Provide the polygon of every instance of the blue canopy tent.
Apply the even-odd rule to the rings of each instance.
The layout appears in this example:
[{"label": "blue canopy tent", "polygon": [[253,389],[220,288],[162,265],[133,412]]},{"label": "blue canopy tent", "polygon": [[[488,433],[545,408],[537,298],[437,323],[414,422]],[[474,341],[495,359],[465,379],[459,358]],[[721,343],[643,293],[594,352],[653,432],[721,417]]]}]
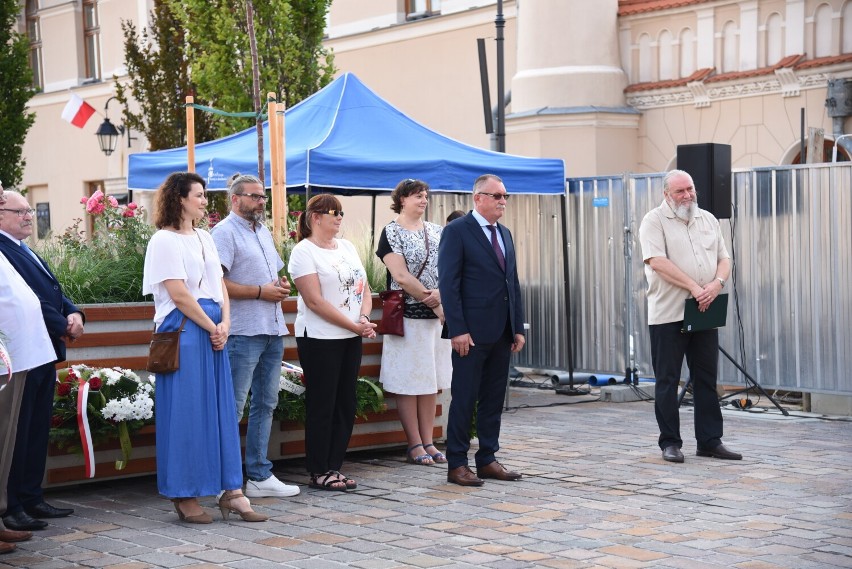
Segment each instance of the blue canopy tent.
[{"label": "blue canopy tent", "polygon": [[[285,112],[286,164],[286,185],[288,191],[327,191],[340,194],[352,194],[391,191],[401,179],[414,178],[426,180],[433,191],[470,192],[473,180],[484,172],[499,175],[511,193],[564,194],[565,188],[563,160],[521,157],[494,152],[467,145],[441,135],[412,120],[371,91],[354,74],[346,73],[315,94]],[[195,146],[196,172],[207,178],[208,190],[225,190],[228,179],[234,172],[257,174],[257,130],[253,127],[239,133],[217,140],[199,144]],[[129,160],[128,188],[135,191],[154,191],[171,172],[186,170],[186,147],[153,152],[130,154]],[[265,172],[269,172],[268,121],[264,125],[265,155]]]}]

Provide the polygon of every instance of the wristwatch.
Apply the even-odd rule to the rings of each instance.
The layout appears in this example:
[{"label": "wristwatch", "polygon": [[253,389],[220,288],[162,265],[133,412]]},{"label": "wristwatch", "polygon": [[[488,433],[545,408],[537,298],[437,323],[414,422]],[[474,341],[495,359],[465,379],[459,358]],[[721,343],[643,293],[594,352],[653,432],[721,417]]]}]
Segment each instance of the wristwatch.
[{"label": "wristwatch", "polygon": [[716,277],[716,280],[719,281],[719,282],[723,288],[725,288],[724,287],[726,283],[725,279],[718,277]]}]

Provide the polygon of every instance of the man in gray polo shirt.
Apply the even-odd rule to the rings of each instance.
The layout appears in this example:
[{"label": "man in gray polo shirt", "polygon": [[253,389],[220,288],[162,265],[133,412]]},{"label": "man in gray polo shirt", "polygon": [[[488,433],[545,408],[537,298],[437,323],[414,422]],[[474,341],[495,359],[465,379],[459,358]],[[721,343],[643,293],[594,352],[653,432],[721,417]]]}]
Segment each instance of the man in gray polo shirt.
[{"label": "man in gray polo shirt", "polygon": [[231,307],[231,327],[227,345],[232,373],[238,417],[242,417],[249,391],[251,395],[245,453],[245,466],[247,477],[245,495],[249,497],[285,497],[299,494],[298,486],[285,484],[272,475],[272,464],[267,457],[273,412],[277,405],[284,336],[287,332],[280,304],[290,293],[290,285],[286,278],[278,278],[278,271],[285,267],[264,222],[266,198],[264,187],[256,176],[237,174],[232,178],[228,192],[232,212],[211,230],[222,265]]}]

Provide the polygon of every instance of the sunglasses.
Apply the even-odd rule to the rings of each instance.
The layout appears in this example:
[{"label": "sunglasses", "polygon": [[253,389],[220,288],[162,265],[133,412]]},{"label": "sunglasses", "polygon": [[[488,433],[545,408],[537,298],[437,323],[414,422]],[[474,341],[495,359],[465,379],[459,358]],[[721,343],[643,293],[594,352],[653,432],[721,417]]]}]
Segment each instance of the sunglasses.
[{"label": "sunglasses", "polygon": [[337,217],[338,215],[343,218],[344,214],[343,210],[334,209],[330,209],[330,210],[322,212],[320,213],[325,214],[326,214]]},{"label": "sunglasses", "polygon": [[500,199],[504,199],[508,201],[510,197],[510,194],[506,193],[496,193],[482,192],[478,192],[479,194],[484,195],[490,196],[492,198],[496,201],[499,201]]}]

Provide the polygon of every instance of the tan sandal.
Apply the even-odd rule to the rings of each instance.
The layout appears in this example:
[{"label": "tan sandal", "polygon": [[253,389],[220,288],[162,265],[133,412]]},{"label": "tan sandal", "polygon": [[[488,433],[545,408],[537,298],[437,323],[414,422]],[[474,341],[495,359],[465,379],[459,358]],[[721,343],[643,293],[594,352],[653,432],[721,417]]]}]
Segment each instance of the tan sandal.
[{"label": "tan sandal", "polygon": [[231,490],[223,493],[218,502],[223,519],[227,520],[229,516],[232,512],[240,516],[243,521],[252,522],[261,522],[266,521],[270,518],[265,515],[254,512],[249,503],[249,509],[246,511],[240,511],[232,505],[233,501],[244,497],[242,490]]}]

